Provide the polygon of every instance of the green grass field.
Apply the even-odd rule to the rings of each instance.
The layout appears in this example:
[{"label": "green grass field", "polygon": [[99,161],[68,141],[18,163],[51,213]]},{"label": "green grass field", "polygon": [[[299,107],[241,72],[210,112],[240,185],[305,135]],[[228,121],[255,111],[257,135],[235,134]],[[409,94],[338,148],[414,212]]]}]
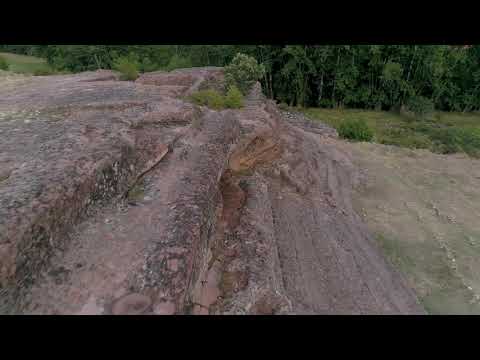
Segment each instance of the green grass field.
[{"label": "green grass field", "polygon": [[0,53],[0,57],[3,57],[9,65],[9,71],[16,73],[30,74],[41,73],[50,73],[54,71],[47,63],[44,59],[39,58],[31,56],[21,55],[9,53]]},{"label": "green grass field", "polygon": [[364,120],[374,132],[373,142],[389,145],[395,145],[410,148],[427,149],[439,153],[450,153],[463,152],[476,157],[480,157],[480,113],[455,113],[437,112],[426,119],[412,119],[402,115],[389,112],[347,109],[331,109],[309,108],[300,110],[309,117],[326,123],[338,129],[341,123],[348,120]]}]

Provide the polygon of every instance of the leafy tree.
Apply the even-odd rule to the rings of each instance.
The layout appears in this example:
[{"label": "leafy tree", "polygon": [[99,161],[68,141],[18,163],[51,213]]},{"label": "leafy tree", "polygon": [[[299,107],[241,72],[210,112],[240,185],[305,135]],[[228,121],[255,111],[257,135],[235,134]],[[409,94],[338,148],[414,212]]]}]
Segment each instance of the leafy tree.
[{"label": "leafy tree", "polygon": [[387,62],[384,67],[382,75],[382,86],[387,96],[387,105],[391,108],[397,107],[399,110],[399,103],[404,85],[404,82],[402,78],[403,73],[403,69],[401,64],[396,62]]},{"label": "leafy tree", "polygon": [[254,83],[263,77],[265,70],[264,65],[259,65],[256,59],[245,54],[238,53],[229,65],[225,66],[225,78],[227,86],[236,86],[245,95]]}]

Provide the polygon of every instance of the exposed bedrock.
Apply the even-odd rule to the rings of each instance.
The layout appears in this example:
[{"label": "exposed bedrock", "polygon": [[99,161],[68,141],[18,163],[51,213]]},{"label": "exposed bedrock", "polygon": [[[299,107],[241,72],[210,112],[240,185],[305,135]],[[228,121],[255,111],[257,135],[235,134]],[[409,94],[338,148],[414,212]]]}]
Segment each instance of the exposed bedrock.
[{"label": "exposed bedrock", "polygon": [[351,205],[350,192],[358,174],[348,155],[337,146],[336,133],[324,125],[311,125],[304,119],[285,118],[273,102],[264,99],[258,83],[252,90],[243,109],[215,111],[193,105],[180,99],[198,89],[223,86],[222,68],[199,68],[144,74],[135,82],[118,81],[115,73],[104,71],[64,76],[38,77],[7,91],[0,88],[0,236],[0,311],[6,313],[69,314],[398,314],[423,313],[414,294],[397,271],[388,265]]}]

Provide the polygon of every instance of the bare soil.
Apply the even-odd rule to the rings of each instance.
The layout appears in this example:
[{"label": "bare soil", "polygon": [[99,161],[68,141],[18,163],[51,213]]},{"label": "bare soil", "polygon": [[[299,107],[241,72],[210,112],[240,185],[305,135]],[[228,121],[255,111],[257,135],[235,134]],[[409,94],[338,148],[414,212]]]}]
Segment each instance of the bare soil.
[{"label": "bare soil", "polygon": [[411,150],[369,143],[353,144],[343,142],[338,144],[348,151],[362,175],[353,197],[356,209],[361,215],[391,263],[405,275],[428,312],[434,314],[480,314],[480,267],[478,261],[480,246],[480,224],[478,220],[480,215],[480,161],[464,155],[438,155],[425,150]]}]

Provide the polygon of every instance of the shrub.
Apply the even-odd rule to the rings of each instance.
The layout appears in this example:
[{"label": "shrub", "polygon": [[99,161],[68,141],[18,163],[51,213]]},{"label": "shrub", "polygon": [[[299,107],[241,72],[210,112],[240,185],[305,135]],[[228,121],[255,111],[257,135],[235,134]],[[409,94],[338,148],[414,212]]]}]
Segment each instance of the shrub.
[{"label": "shrub", "polygon": [[478,157],[480,156],[480,130],[476,129],[458,128],[444,128],[440,129],[435,129],[430,136],[434,143],[434,150],[441,153],[446,154],[465,152],[471,156]]},{"label": "shrub", "polygon": [[239,89],[235,86],[231,86],[227,92],[224,102],[225,103],[225,107],[233,109],[240,108],[243,106],[243,96]]},{"label": "shrub", "polygon": [[434,109],[434,105],[432,101],[426,97],[418,96],[414,96],[409,99],[406,105],[407,111],[413,113],[416,117],[423,118],[433,113]]},{"label": "shrub", "polygon": [[264,66],[257,63],[256,59],[244,54],[238,53],[234,58],[230,64],[225,67],[225,79],[228,87],[235,85],[244,94],[246,94],[253,84],[261,78],[265,72]]},{"label": "shrub", "polygon": [[216,110],[224,108],[225,102],[224,97],[217,91],[211,89],[207,90],[199,91],[190,96],[190,99],[195,103],[199,105],[206,106]]},{"label": "shrub", "polygon": [[217,110],[228,108],[234,109],[243,107],[243,96],[239,89],[235,87],[230,87],[225,97],[217,90],[211,89],[203,90],[193,93],[190,97],[191,101],[198,105],[205,106]]},{"label": "shrub", "polygon": [[184,68],[188,68],[192,67],[192,65],[190,59],[181,57],[177,55],[174,55],[170,60],[166,68],[167,71],[171,71],[177,69]]},{"label": "shrub", "polygon": [[139,66],[137,61],[131,57],[121,57],[114,60],[113,68],[121,73],[121,80],[134,80],[138,78],[139,74],[138,72]]},{"label": "shrub", "polygon": [[0,56],[0,70],[5,70],[6,72],[9,68],[9,66],[7,62],[4,58]]},{"label": "shrub", "polygon": [[366,122],[362,120],[346,120],[339,125],[338,132],[340,137],[351,140],[358,141],[368,141],[372,140],[373,136],[373,132],[368,126]]},{"label": "shrub", "polygon": [[287,104],[283,102],[279,104],[278,107],[280,110],[284,111],[288,111],[289,109],[289,108],[288,104]]}]

